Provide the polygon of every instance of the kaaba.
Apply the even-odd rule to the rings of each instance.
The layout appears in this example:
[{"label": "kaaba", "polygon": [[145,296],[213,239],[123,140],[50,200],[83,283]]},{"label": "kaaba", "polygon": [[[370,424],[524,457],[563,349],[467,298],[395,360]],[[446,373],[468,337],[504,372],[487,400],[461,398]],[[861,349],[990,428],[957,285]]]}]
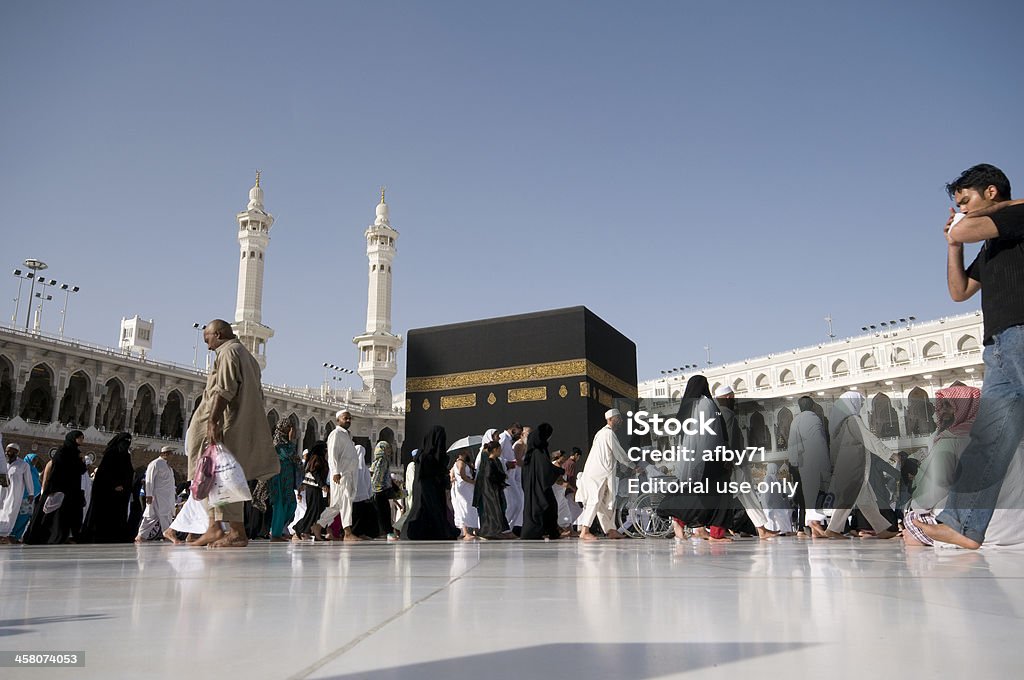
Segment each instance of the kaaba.
[{"label": "kaaba", "polygon": [[532,428],[545,421],[552,425],[551,450],[579,447],[587,454],[594,434],[605,425],[604,411],[615,406],[624,413],[635,406],[637,398],[636,344],[584,306],[410,330],[407,335],[406,432],[402,455],[406,462],[412,449],[419,448],[432,426],[443,425],[450,445],[464,436],[481,435],[491,427],[502,431],[515,421]]}]

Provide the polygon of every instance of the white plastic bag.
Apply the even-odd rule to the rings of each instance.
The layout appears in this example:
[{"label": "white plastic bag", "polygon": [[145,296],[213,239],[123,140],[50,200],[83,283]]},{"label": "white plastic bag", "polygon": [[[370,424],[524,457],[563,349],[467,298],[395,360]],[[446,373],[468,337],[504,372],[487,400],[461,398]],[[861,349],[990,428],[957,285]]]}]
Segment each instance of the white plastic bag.
[{"label": "white plastic bag", "polygon": [[221,444],[217,444],[216,462],[214,474],[214,483],[207,500],[208,504],[212,507],[216,507],[231,503],[248,501],[252,499],[243,469],[231,452]]}]

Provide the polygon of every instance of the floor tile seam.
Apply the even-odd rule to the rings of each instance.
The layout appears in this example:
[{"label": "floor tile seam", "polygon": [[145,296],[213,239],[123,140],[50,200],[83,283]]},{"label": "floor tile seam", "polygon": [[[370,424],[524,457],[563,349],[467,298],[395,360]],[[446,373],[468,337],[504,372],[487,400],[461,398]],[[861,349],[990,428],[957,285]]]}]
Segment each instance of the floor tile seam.
[{"label": "floor tile seam", "polygon": [[477,562],[458,575],[449,579],[447,583],[420,598],[334,651],[322,657],[305,668],[288,677],[288,680],[302,680],[326,665],[335,660],[378,632],[436,595],[448,589],[472,570],[478,567],[481,563]]}]

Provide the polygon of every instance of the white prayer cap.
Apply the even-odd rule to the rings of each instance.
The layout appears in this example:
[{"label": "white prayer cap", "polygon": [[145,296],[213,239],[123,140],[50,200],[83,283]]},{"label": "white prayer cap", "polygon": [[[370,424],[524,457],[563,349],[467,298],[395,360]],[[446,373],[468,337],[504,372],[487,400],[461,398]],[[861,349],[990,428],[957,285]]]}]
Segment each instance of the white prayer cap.
[{"label": "white prayer cap", "polygon": [[176,447],[167,445],[161,448],[160,451],[161,454],[166,453],[174,453],[177,451]]},{"label": "white prayer cap", "polygon": [[340,418],[343,414],[349,413],[351,412],[347,409],[341,409],[335,413],[335,417],[336,419]]},{"label": "white prayer cap", "polygon": [[12,449],[16,452],[20,452],[20,447],[16,442],[12,442],[8,444],[7,444],[5,448],[6,449]]},{"label": "white prayer cap", "polygon": [[728,396],[734,394],[734,391],[732,387],[728,385],[722,385],[715,390],[714,397],[723,397]]},{"label": "white prayer cap", "polygon": [[617,416],[621,416],[620,410],[613,408],[606,411],[604,415],[605,419],[608,420],[612,418]]}]

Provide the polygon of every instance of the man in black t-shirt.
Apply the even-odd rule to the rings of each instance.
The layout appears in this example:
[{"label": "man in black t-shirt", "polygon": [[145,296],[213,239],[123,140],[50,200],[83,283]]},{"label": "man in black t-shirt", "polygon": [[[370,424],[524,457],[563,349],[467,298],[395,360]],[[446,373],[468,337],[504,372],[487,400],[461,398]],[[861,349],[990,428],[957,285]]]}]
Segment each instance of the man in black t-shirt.
[{"label": "man in black t-shirt", "polygon": [[[953,208],[944,229],[948,245],[947,278],[949,293],[954,301],[966,301],[981,289],[984,320],[984,352],[985,374],[980,407],[971,431],[969,444],[963,451],[947,501],[936,525],[914,522],[931,539],[977,550],[983,541],[1009,466],[1024,435],[1024,201],[1010,201],[1010,182],[1001,170],[992,165],[982,164],[968,169],[945,188],[965,216],[959,219]],[[964,268],[963,244],[981,242],[985,243],[971,266]]]}]

